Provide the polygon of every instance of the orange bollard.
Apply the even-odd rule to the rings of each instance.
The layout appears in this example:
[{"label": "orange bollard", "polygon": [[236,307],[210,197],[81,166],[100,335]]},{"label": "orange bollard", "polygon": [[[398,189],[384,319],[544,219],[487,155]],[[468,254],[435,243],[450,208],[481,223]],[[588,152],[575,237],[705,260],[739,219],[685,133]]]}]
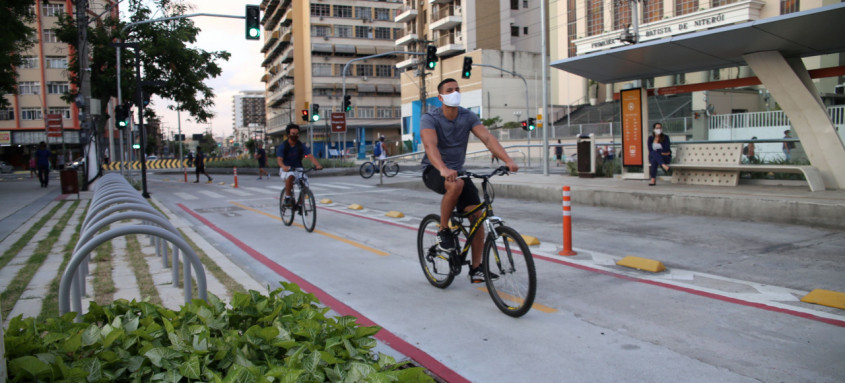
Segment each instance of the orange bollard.
[{"label": "orange bollard", "polygon": [[558,253],[559,255],[568,256],[578,255],[576,254],[578,253],[572,250],[571,214],[570,187],[565,185],[562,189],[563,201],[562,203],[563,207],[563,250]]},{"label": "orange bollard", "polygon": [[238,188],[237,168],[235,165],[234,170],[234,188]]}]

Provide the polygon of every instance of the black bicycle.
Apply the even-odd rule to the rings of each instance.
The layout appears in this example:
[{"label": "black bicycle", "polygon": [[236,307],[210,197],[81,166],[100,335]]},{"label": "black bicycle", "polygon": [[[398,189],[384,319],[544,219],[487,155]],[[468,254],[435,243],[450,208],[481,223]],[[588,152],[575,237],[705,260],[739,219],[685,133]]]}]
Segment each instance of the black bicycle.
[{"label": "black bicycle", "polygon": [[289,227],[293,222],[296,214],[301,215],[304,228],[309,232],[313,232],[316,222],[316,202],[313,194],[310,188],[307,173],[317,168],[311,168],[306,170],[297,167],[294,171],[295,180],[292,186],[291,195],[293,197],[289,205],[285,204],[285,192],[283,188],[280,197],[280,215],[284,224]]},{"label": "black bicycle", "polygon": [[[367,179],[372,177],[379,169],[378,164],[378,159],[373,161],[368,161],[362,164],[359,169],[360,174],[363,178]],[[392,160],[384,160],[384,175],[388,177],[392,177],[399,173],[399,164]]]},{"label": "black bicycle", "polygon": [[[493,214],[489,180],[492,176],[508,174],[508,168],[503,166],[486,175],[477,174],[469,172],[463,173],[460,177],[481,179],[484,202],[467,212],[454,211],[450,218],[450,228],[457,239],[464,242],[463,247],[457,246],[451,252],[443,251],[437,243],[437,234],[441,227],[439,214],[428,214],[419,225],[417,242],[419,259],[426,278],[433,285],[439,288],[447,288],[460,273],[463,265],[470,265],[468,258],[470,244],[481,226],[486,230],[482,256],[483,272],[487,289],[496,306],[507,315],[514,317],[520,317],[529,311],[534,301],[536,290],[536,277],[533,257],[526,243],[516,230],[504,225],[503,220]],[[473,214],[480,211],[481,215],[474,223],[470,218]]]}]

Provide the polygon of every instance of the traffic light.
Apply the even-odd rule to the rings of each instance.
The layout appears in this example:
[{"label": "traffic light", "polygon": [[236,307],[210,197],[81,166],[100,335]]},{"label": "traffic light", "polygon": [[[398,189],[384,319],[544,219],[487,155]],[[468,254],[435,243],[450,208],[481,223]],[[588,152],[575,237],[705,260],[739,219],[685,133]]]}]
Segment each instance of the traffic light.
[{"label": "traffic light", "polygon": [[428,45],[426,49],[426,68],[432,71],[435,67],[438,59],[436,53],[437,48],[436,47],[432,45]]},{"label": "traffic light", "polygon": [[536,128],[535,119],[536,118],[528,118],[528,130],[532,130],[532,131]]},{"label": "traffic light", "polygon": [[245,29],[246,39],[249,40],[258,40],[260,36],[260,11],[258,5],[246,5]]},{"label": "traffic light", "polygon": [[127,106],[121,105],[116,105],[115,108],[115,119],[116,125],[118,129],[123,129],[129,126],[129,110]]},{"label": "traffic light", "polygon": [[462,78],[467,79],[469,79],[471,75],[472,65],[473,61],[471,57],[464,57],[463,67],[462,74]]},{"label": "traffic light", "polygon": [[302,112],[302,117],[303,121],[309,122],[309,110],[307,109],[303,109]]},{"label": "traffic light", "polygon": [[524,120],[522,121],[521,122],[521,126],[523,130],[528,130],[528,122]]},{"label": "traffic light", "polygon": [[351,95],[346,95],[344,96],[343,107],[345,112],[348,112],[352,110],[351,101]]},{"label": "traffic light", "polygon": [[142,96],[143,106],[145,107],[150,103],[151,97],[151,93],[146,91],[143,91],[142,89]]},{"label": "traffic light", "polygon": [[312,104],[312,107],[311,120],[315,122],[320,120],[319,104]]}]

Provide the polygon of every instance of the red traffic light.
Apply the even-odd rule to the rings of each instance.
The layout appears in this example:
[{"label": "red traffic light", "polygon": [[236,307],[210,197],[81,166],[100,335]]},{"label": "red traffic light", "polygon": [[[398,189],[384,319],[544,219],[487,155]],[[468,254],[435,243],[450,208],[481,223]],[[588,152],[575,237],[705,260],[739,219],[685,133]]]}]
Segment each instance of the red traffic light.
[{"label": "red traffic light", "polygon": [[309,121],[309,110],[307,109],[303,109],[302,112],[302,117],[303,121]]}]

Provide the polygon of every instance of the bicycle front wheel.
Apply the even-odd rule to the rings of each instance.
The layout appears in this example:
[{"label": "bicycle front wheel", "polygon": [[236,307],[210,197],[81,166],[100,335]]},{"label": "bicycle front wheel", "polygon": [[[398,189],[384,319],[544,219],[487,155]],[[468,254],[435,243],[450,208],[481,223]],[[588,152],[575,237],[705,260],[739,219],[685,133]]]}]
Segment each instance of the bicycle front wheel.
[{"label": "bicycle front wheel", "polygon": [[524,240],[514,229],[504,226],[498,226],[495,237],[488,237],[485,242],[483,256],[484,274],[489,294],[496,305],[503,313],[513,317],[520,317],[529,311],[534,301],[536,290],[536,280],[535,267],[531,252]]},{"label": "bicycle front wheel", "polygon": [[384,175],[388,177],[392,177],[399,173],[399,164],[391,161],[391,162],[386,163],[384,166]]},{"label": "bicycle front wheel", "polygon": [[451,284],[455,276],[450,270],[450,264],[449,260],[450,254],[439,249],[436,238],[437,233],[440,229],[440,216],[435,214],[430,214],[423,219],[418,230],[417,242],[418,252],[420,263],[427,280],[434,286],[440,288],[446,288]]},{"label": "bicycle front wheel", "polygon": [[283,189],[280,195],[279,199],[280,211],[280,216],[285,226],[290,226],[294,219],[295,209],[291,206],[286,206],[284,202],[285,193]]},{"label": "bicycle front wheel", "polygon": [[375,171],[375,167],[373,163],[371,162],[364,162],[366,163],[362,164],[359,170],[361,176],[366,179],[370,178],[374,175]]},{"label": "bicycle front wheel", "polygon": [[313,232],[316,222],[316,203],[313,194],[309,188],[306,188],[301,191],[300,198],[300,207],[303,224],[307,232]]}]

